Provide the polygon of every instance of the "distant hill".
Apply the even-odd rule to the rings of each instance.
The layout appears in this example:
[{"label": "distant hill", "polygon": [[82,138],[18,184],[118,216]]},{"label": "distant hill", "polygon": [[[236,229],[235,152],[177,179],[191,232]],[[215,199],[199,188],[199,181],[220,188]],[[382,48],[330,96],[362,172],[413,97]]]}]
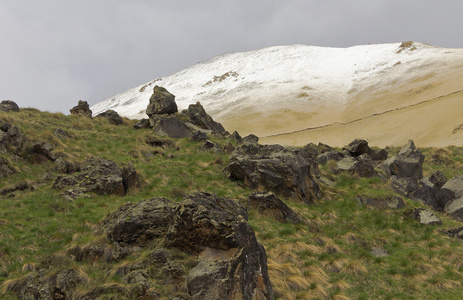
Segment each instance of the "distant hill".
[{"label": "distant hill", "polygon": [[255,51],[225,54],[197,64],[173,74],[136,87],[107,99],[91,107],[95,115],[111,108],[126,117],[139,119],[146,117],[144,113],[154,86],[161,85],[175,95],[180,110],[199,100],[208,112],[230,132],[236,130],[242,135],[253,133],[261,137],[261,142],[303,145],[309,142],[321,142],[341,147],[355,138],[363,138],[378,146],[401,145],[411,138],[420,146],[432,146],[463,145],[463,130],[458,130],[463,109],[463,49],[447,49],[420,43],[405,42],[399,43],[364,45],[345,48],[329,48],[300,45],[271,47]]}]

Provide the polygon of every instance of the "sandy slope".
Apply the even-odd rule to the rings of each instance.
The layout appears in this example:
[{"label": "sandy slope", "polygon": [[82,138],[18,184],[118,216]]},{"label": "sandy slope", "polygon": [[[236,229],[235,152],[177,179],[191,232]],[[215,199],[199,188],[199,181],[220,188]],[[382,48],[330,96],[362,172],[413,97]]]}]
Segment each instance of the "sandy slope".
[{"label": "sandy slope", "polygon": [[261,142],[302,145],[312,142],[322,142],[337,146],[342,146],[358,136],[368,139],[371,144],[380,146],[402,144],[412,137],[418,145],[427,146],[463,145],[463,131],[452,133],[463,121],[458,114],[462,111],[463,96],[460,92],[463,88],[463,50],[441,48],[419,43],[393,43],[377,45],[366,45],[347,48],[325,48],[300,45],[272,47],[250,52],[232,53],[217,57],[181,71],[134,88],[94,105],[92,109],[96,114],[107,109],[114,109],[124,116],[142,119],[154,84],[164,86],[175,95],[180,109],[186,108],[190,103],[201,102],[209,113],[230,131],[237,130],[242,135],[253,133],[261,137]]}]

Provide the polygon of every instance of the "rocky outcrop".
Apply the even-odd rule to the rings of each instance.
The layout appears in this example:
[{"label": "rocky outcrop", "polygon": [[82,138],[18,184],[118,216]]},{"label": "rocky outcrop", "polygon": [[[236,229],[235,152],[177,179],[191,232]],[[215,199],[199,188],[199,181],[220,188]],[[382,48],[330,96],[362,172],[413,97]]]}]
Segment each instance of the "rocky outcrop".
[{"label": "rocky outcrop", "polygon": [[108,110],[104,112],[97,115],[97,117],[102,117],[107,119],[109,123],[110,123],[114,125],[121,125],[123,122],[122,118],[116,111],[112,110]]},{"label": "rocky outcrop", "polygon": [[92,118],[92,111],[90,110],[88,102],[86,101],[79,100],[78,103],[78,105],[69,110],[72,115],[76,115],[85,117]]},{"label": "rocky outcrop", "polygon": [[378,198],[363,196],[359,196],[358,198],[357,196],[357,201],[360,205],[364,205],[382,209],[388,208],[393,209],[399,209],[405,207],[406,205],[402,198],[398,197],[392,197]]},{"label": "rocky outcrop", "polygon": [[292,224],[304,223],[302,218],[297,215],[293,210],[275,195],[276,194],[265,192],[257,192],[250,195],[248,199],[248,210],[253,209],[264,215],[269,216],[275,219],[280,222],[285,223],[294,223]]},{"label": "rocky outcrop", "polygon": [[14,101],[8,100],[3,100],[0,104],[0,111],[7,112],[19,112],[19,107]]},{"label": "rocky outcrop", "polygon": [[243,181],[244,185],[253,188],[261,187],[284,197],[291,197],[312,205],[315,197],[320,196],[320,190],[318,185],[313,178],[310,171],[311,167],[306,160],[291,150],[279,145],[243,144],[235,149],[230,156],[228,170],[230,174],[229,177],[236,180]]},{"label": "rocky outcrop", "polygon": [[20,155],[23,150],[26,143],[26,138],[21,133],[18,127],[5,122],[0,123],[0,153],[8,153],[18,155]]},{"label": "rocky outcrop", "polygon": [[229,198],[220,198],[214,195],[205,193],[197,193],[187,197],[179,204],[175,210],[174,222],[166,237],[167,246],[179,248],[184,251],[200,254],[201,260],[187,275],[188,292],[193,299],[257,299],[273,299],[273,293],[267,272],[266,253],[262,245],[257,242],[254,232],[246,221],[247,213],[244,208]]},{"label": "rocky outcrop", "polygon": [[433,213],[430,211],[426,209],[420,208],[415,208],[415,209],[405,212],[404,215],[405,218],[412,218],[419,222],[420,224],[427,225],[441,225],[442,223],[439,217],[438,217]]},{"label": "rocky outcrop", "polygon": [[392,187],[399,193],[407,197],[412,192],[418,188],[418,180],[422,178],[422,167],[424,160],[424,155],[415,147],[414,143],[411,139],[405,146],[403,146],[397,155],[386,160],[380,166],[388,178],[392,177]]},{"label": "rocky outcrop", "polygon": [[110,241],[114,241],[123,245],[130,245],[145,246],[147,242],[155,238],[163,238],[167,232],[169,227],[173,222],[173,212],[174,204],[165,198],[157,197],[156,198],[145,200],[135,204],[131,203],[126,204],[114,212],[110,214],[96,226],[95,233],[104,233]]},{"label": "rocky outcrop", "polygon": [[91,157],[84,162],[83,162],[78,173],[69,175],[59,175],[53,184],[53,188],[58,189],[71,189],[85,193],[93,193],[101,195],[107,195],[111,194],[123,196],[129,190],[138,186],[139,182],[138,176],[134,169],[133,165],[129,164],[121,168],[113,161],[95,157]]},{"label": "rocky outcrop", "polygon": [[172,114],[178,112],[177,105],[175,101],[175,96],[169,92],[165,88],[158,86],[154,86],[153,93],[149,100],[148,106],[145,113],[149,116],[167,114]]},{"label": "rocky outcrop", "polygon": [[214,121],[211,116],[207,114],[200,102],[196,102],[198,103],[189,105],[188,109],[182,111],[182,115],[188,117],[189,121],[200,128],[211,131],[214,135],[224,136],[229,134],[220,123]]}]

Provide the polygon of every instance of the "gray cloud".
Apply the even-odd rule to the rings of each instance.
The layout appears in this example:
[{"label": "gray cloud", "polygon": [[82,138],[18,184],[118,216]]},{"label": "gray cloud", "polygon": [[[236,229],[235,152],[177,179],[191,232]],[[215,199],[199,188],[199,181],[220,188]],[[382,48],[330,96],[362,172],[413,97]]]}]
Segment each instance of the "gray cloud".
[{"label": "gray cloud", "polygon": [[459,15],[463,6],[458,1],[444,0],[439,1],[423,0],[323,0],[253,0],[222,1],[210,0],[182,1],[178,0],[163,1],[139,0],[60,1],[4,0],[0,3],[0,98],[14,100],[22,107],[36,107],[42,110],[65,113],[81,99],[93,104],[132,87],[179,70],[211,57],[229,52],[253,50],[274,45],[297,44],[338,47],[346,47],[360,44],[393,42],[407,40],[423,42],[445,47],[462,48],[463,42],[459,29],[463,27],[463,19]]}]

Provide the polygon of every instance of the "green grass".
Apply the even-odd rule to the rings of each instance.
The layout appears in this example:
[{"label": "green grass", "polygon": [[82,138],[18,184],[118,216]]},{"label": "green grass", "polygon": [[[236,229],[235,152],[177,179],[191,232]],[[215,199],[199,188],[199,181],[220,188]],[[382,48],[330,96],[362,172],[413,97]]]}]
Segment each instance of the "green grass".
[{"label": "green grass", "polygon": [[[133,130],[132,125],[136,122],[125,119],[122,126],[111,125],[103,118],[92,119],[42,112],[32,109],[23,109],[17,114],[0,113],[0,120],[16,125],[29,140],[54,143],[54,152],[73,162],[81,162],[91,155],[111,159],[119,164],[132,162],[141,178],[141,186],[124,197],[110,196],[95,196],[90,199],[65,200],[61,192],[51,187],[57,175],[51,162],[37,165],[2,154],[16,171],[14,175],[1,179],[1,186],[5,187],[26,181],[31,182],[36,189],[16,192],[14,197],[3,196],[0,200],[0,282],[5,285],[30,273],[30,266],[43,267],[50,273],[65,267],[76,267],[90,278],[90,284],[78,287],[84,292],[104,283],[124,284],[122,277],[113,272],[125,264],[140,263],[149,258],[149,252],[157,247],[156,242],[118,263],[74,261],[65,255],[67,249],[77,245],[83,246],[98,242],[102,238],[93,234],[93,227],[109,213],[126,203],[162,196],[177,202],[193,192],[204,191],[235,199],[244,205],[252,190],[242,187],[240,183],[229,180],[222,171],[228,163],[228,155],[201,151],[202,143],[177,138],[171,148],[152,147],[145,142],[146,138],[155,134],[150,130]],[[337,298],[342,299],[459,299],[462,292],[463,249],[459,240],[451,239],[439,233],[439,229],[458,227],[462,225],[441,213],[436,213],[442,220],[442,226],[423,226],[411,219],[404,219],[403,214],[408,209],[422,206],[406,198],[407,207],[402,209],[375,209],[357,204],[357,197],[387,198],[395,195],[388,185],[379,178],[362,178],[346,174],[333,175],[330,164],[320,167],[321,173],[335,178],[335,187],[323,187],[324,196],[311,206],[289,199],[282,199],[307,221],[307,225],[282,224],[255,211],[249,211],[249,222],[267,251],[269,273],[277,299]],[[451,177],[463,174],[463,148],[449,147],[445,149],[421,149],[426,156],[423,175],[427,176],[438,170]],[[151,285],[164,295],[172,294],[176,287],[173,283],[163,281],[163,274],[159,269],[149,268]],[[172,254],[188,269],[194,266],[195,258],[174,250]],[[61,140],[53,134],[57,127],[66,130],[72,137]],[[371,252],[372,247],[385,249],[389,255],[385,257],[375,257]],[[5,291],[1,299],[15,299],[13,295]],[[212,138],[214,142],[223,145],[229,141]],[[437,158],[448,162],[442,165]]]}]

